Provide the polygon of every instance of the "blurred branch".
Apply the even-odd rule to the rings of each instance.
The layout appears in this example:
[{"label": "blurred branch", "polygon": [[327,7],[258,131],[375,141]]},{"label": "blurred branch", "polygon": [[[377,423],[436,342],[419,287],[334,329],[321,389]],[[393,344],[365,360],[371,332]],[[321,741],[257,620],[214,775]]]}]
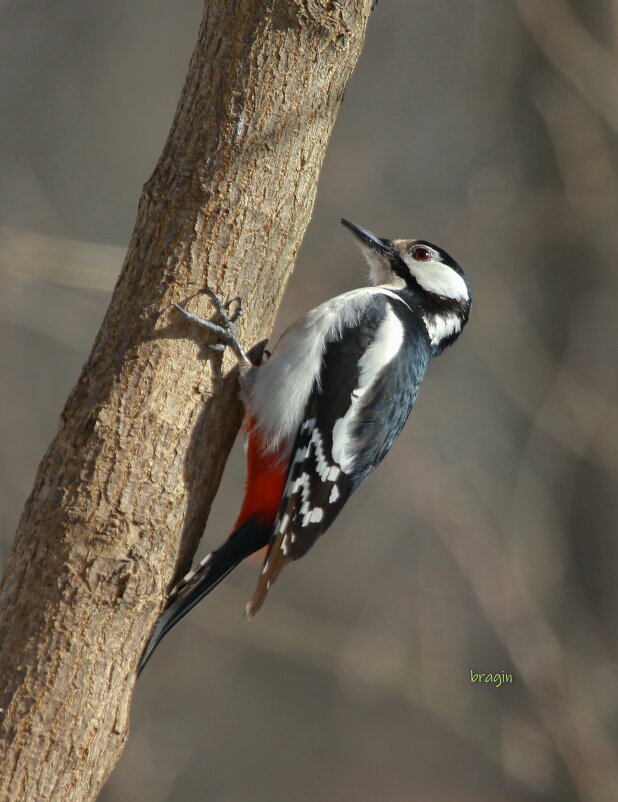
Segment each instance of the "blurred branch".
[{"label": "blurred branch", "polygon": [[618,786],[618,763],[604,727],[591,703],[577,668],[568,658],[557,636],[534,601],[523,579],[500,544],[490,520],[442,459],[431,449],[417,448],[417,458],[424,468],[416,473],[414,483],[401,482],[400,489],[408,504],[412,492],[414,509],[431,524],[468,580],[490,624],[507,650],[576,786],[583,802],[613,802],[615,790]]},{"label": "blurred branch", "polygon": [[[581,384],[567,368],[559,364],[546,346],[542,336],[520,306],[513,294],[509,294],[503,283],[487,271],[483,276],[484,290],[492,304],[479,305],[475,312],[475,320],[478,324],[471,332],[471,336],[479,339],[478,355],[486,364],[511,400],[529,417],[534,420],[536,426],[570,452],[581,456],[589,445],[599,460],[614,476],[618,476],[618,408],[608,399]],[[554,377],[552,392],[559,403],[549,403],[543,398],[539,412],[539,402],[522,380],[522,376],[536,377],[545,384]],[[500,347],[480,347],[480,343],[496,337],[496,331],[509,334],[500,343]],[[516,339],[510,336],[510,332],[517,332]]]},{"label": "blurred branch", "polygon": [[564,185],[566,198],[577,214],[592,222],[605,223],[614,222],[618,204],[618,183],[609,144],[600,118],[581,95],[561,80],[551,69],[547,69],[543,74],[534,80],[532,87],[532,99],[544,121],[552,143]]},{"label": "blurred branch", "polygon": [[[569,338],[560,361],[555,367],[544,401],[533,416],[514,484],[512,511],[502,518],[510,523],[505,528],[509,558],[525,579],[536,598],[542,598],[547,608],[572,611],[565,636],[573,643],[586,644],[585,652],[571,660],[588,676],[616,675],[611,655],[600,637],[599,628],[578,580],[578,573],[564,546],[569,538],[566,529],[571,504],[565,503],[565,486],[575,488],[582,460],[592,458],[615,476],[617,451],[615,406],[608,408],[592,399],[582,397],[582,385],[573,382],[578,363],[585,362],[587,374],[595,375],[595,356],[599,366],[595,383],[611,391],[616,369],[607,353],[598,353],[598,343],[611,336],[613,320],[601,318],[597,323],[597,338],[581,330],[584,317],[588,321],[596,314],[590,293],[583,304],[579,304],[569,327]],[[593,262],[586,275],[593,279],[595,268],[610,294],[614,274],[603,267],[605,259],[615,257],[616,196],[617,180],[610,147],[600,118],[581,95],[556,77],[552,70],[547,70],[533,83],[533,100],[547,127],[561,172],[567,201],[593,233],[588,251]],[[565,434],[571,429],[571,459],[544,447],[547,421],[562,422]],[[603,698],[609,716],[613,704],[611,690],[598,688],[597,698]],[[560,490],[552,492],[550,475],[555,483],[560,476]],[[602,258],[594,259],[595,250]]]},{"label": "blurred branch", "polygon": [[591,105],[618,132],[618,61],[611,52],[606,51],[577,19],[566,0],[516,0],[525,24],[537,43],[548,59],[586,98]]},{"label": "blurred branch", "polygon": [[[440,703],[438,698],[425,692],[419,657],[406,641],[387,637],[375,630],[366,628],[352,630],[348,627],[294,608],[273,599],[269,600],[269,615],[248,625],[237,612],[244,607],[246,593],[229,582],[217,589],[218,600],[209,606],[208,613],[194,620],[193,625],[207,635],[242,644],[266,653],[289,659],[336,676],[348,690],[360,689],[394,696],[406,704],[431,714],[451,732],[473,747],[487,760],[509,773],[508,767],[503,765],[499,747],[491,733],[471,727],[463,705],[458,708]],[[482,706],[492,706],[492,699],[470,699],[468,675],[462,677],[456,692],[476,707],[477,713]],[[522,777],[513,775],[513,779],[522,782]]]},{"label": "blurred branch", "polygon": [[118,265],[122,263],[126,251],[125,248],[67,238],[52,237],[35,232],[0,226],[0,270],[12,276],[34,280],[42,280],[85,289],[111,292],[118,276]]}]

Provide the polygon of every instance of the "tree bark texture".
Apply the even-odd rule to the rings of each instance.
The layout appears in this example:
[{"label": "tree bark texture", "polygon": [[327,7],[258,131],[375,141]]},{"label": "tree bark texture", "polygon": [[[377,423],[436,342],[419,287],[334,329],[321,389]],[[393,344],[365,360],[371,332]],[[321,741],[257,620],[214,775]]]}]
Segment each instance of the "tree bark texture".
[{"label": "tree bark texture", "polygon": [[[312,208],[320,166],[344,89],[361,49],[371,0],[209,0],[171,131],[156,169],[144,188],[127,257],[93,350],[62,412],[59,429],[41,463],[7,565],[0,598],[0,801],[93,800],[118,757],[127,736],[129,708],[137,661],[174,575],[187,567],[203,528],[241,417],[232,360],[204,349],[208,337],[186,323],[172,305],[207,285],[225,297],[242,296],[246,309],[237,334],[248,345],[267,337]],[[208,317],[212,311],[202,295],[189,308]]]}]

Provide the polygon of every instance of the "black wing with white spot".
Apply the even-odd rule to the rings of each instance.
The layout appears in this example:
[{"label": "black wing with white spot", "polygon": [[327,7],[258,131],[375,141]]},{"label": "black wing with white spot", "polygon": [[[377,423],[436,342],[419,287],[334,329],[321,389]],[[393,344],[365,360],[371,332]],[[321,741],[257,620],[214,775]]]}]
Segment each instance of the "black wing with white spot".
[{"label": "black wing with white spot", "polygon": [[421,319],[403,302],[377,294],[357,325],[344,328],[337,339],[327,344],[318,381],[314,386],[291,453],[286,483],[276,523],[258,587],[248,607],[251,616],[261,605],[269,587],[285,563],[303,556],[332,523],[351,494],[385,456],[407,420],[430,357],[430,344]]}]

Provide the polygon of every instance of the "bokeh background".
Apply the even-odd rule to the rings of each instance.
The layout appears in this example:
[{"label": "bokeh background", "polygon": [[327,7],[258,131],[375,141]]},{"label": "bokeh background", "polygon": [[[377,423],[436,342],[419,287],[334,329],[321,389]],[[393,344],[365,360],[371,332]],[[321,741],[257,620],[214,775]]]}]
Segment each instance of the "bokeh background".
[{"label": "bokeh background", "polygon": [[[257,564],[243,566],[165,640],[137,686],[127,749],[101,796],[101,802],[246,801],[465,802],[616,801],[618,562],[616,478],[618,473],[617,339],[618,299],[618,3],[604,0],[382,0],[371,18],[365,49],[347,91],[325,162],[314,214],[278,319],[277,333],[308,307],[363,282],[364,267],[338,217],[345,216],[385,236],[423,236],[447,248],[467,270],[475,290],[471,322],[458,344],[432,365],[409,425],[382,467],[355,496],[329,534],[306,559],[284,571],[262,614],[249,626],[241,614],[254,585]],[[0,322],[1,558],[5,557],[38,463],[102,319],[132,228],[140,189],[155,164],[170,125],[200,20],[200,0],[1,1],[0,6]],[[216,546],[233,522],[242,491],[242,450],[235,448],[200,551]],[[500,686],[471,684],[470,672],[512,673],[514,682]]]}]

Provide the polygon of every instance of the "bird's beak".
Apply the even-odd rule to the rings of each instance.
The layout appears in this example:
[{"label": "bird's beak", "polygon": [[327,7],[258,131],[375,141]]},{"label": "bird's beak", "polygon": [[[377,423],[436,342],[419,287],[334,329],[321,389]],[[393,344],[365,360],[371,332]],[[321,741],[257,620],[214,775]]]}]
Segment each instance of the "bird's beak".
[{"label": "bird's beak", "polygon": [[390,240],[378,237],[369,231],[345,219],[341,219],[341,223],[353,232],[362,245],[377,254],[388,258],[393,255],[393,244]]}]

